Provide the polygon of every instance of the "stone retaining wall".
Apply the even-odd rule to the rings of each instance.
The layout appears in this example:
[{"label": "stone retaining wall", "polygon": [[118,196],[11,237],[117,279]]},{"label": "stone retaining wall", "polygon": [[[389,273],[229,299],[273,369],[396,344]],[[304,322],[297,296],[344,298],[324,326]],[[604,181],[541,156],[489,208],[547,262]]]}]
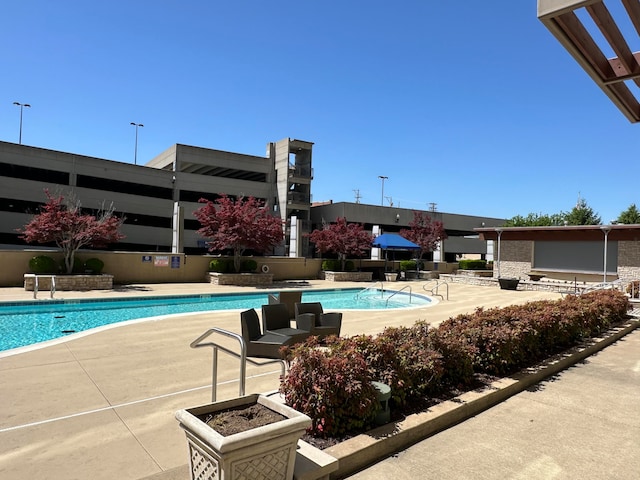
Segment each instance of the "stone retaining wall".
[{"label": "stone retaining wall", "polygon": [[273,282],[273,274],[239,273],[230,273],[232,274],[224,273],[208,272],[207,275],[209,282],[215,285],[233,285],[242,286],[265,285],[271,285]]},{"label": "stone retaining wall", "polygon": [[[102,274],[104,275],[37,275],[39,291],[51,291],[52,278],[55,278],[55,290],[60,291],[76,291],[99,290],[111,290],[113,287],[113,275]],[[36,274],[24,274],[24,285],[25,291],[34,291],[36,282]]]},{"label": "stone retaining wall", "polygon": [[344,272],[324,271],[324,279],[328,281],[333,281],[337,282],[341,281],[360,282],[371,282],[372,278],[373,272]]}]

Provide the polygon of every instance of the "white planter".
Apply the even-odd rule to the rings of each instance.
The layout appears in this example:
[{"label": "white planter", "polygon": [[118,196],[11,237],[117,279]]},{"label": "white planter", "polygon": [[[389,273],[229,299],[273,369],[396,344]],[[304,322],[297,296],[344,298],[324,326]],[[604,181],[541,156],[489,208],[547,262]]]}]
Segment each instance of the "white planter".
[{"label": "white planter", "polygon": [[[188,445],[192,480],[230,480],[244,478],[271,480],[280,479],[289,480],[293,478],[297,442],[305,431],[311,424],[311,418],[266,396],[255,394],[178,411],[175,415],[186,434]],[[222,436],[197,417],[231,408],[249,406],[256,403],[261,404],[287,417],[287,419],[247,431],[227,436]]]}]

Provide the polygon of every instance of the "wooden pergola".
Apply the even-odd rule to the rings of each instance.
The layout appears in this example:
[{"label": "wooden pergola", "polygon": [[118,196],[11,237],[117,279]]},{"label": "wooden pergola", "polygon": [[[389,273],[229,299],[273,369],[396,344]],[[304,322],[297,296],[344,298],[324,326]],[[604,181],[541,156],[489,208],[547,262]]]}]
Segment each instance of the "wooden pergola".
[{"label": "wooden pergola", "polygon": [[[608,5],[616,4],[614,12],[626,14],[635,31],[623,31],[603,0],[538,0],[538,17],[597,84],[630,121],[634,123],[640,121],[640,103],[638,98],[640,83],[640,53],[631,51],[630,43],[638,44],[640,36],[640,2],[636,0],[607,0]],[[601,45],[597,43],[592,33],[580,18],[588,18],[578,11],[583,9],[593,21],[606,43]],[[615,52],[615,56],[608,59],[605,50]]]}]

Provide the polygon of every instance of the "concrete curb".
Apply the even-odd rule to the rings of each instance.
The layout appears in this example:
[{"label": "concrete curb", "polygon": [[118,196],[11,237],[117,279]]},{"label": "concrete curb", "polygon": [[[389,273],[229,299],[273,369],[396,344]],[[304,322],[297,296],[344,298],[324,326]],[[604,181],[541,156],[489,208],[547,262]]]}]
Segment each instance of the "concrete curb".
[{"label": "concrete curb", "polygon": [[611,329],[602,337],[594,338],[551,358],[540,364],[494,382],[481,392],[471,391],[453,399],[434,406],[426,412],[410,415],[403,420],[385,425],[326,449],[322,451],[338,459],[338,470],[331,474],[330,479],[339,479],[356,472],[416,443],[484,411],[550,376],[570,367],[617,341],[640,326],[640,320],[633,319],[616,328]]}]

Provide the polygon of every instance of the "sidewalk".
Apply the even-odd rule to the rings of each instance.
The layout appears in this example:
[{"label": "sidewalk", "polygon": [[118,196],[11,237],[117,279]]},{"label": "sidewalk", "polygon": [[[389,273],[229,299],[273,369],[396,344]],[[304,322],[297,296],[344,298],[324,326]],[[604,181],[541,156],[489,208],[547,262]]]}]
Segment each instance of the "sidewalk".
[{"label": "sidewalk", "polygon": [[638,479],[640,474],[640,330],[635,330],[601,352],[488,410],[477,416],[433,436],[348,478],[355,480],[390,478],[397,480],[434,479],[440,480],[479,479],[552,479],[556,480],[571,479]]}]

